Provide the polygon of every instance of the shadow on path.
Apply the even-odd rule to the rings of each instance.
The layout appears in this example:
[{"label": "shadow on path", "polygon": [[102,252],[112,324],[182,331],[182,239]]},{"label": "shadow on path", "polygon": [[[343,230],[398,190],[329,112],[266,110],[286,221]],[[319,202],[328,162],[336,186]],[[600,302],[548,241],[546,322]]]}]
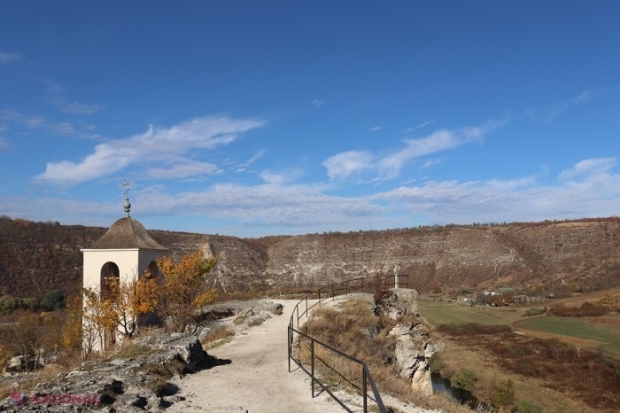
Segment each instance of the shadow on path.
[{"label": "shadow on path", "polygon": [[219,366],[232,364],[232,360],[228,359],[221,359],[214,356],[209,355],[206,360],[202,363],[201,362],[200,370],[204,370],[211,369],[211,368]]}]

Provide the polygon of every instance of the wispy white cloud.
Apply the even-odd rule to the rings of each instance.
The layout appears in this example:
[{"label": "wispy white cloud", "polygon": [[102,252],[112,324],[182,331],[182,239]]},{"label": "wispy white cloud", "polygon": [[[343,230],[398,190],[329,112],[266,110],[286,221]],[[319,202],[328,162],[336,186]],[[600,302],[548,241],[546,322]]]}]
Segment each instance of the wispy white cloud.
[{"label": "wispy white cloud", "polygon": [[405,148],[391,155],[384,157],[380,162],[380,169],[387,177],[397,176],[404,165],[413,159],[419,158],[452,149],[456,147],[475,142],[480,142],[485,135],[503,126],[510,120],[506,118],[501,120],[491,120],[478,127],[467,127],[456,130],[438,130],[423,138],[415,139],[408,139],[404,140]]},{"label": "wispy white cloud", "polygon": [[426,121],[419,124],[413,127],[406,129],[404,133],[408,133],[416,131],[418,129],[422,128],[431,124],[434,123],[434,120],[429,120],[431,121]]},{"label": "wispy white cloud", "polygon": [[362,151],[346,151],[330,157],[323,162],[323,166],[327,169],[327,174],[330,179],[331,180],[339,178],[347,178],[353,175],[358,174],[365,170],[372,168],[372,164],[374,157],[370,152]]},{"label": "wispy white cloud", "polygon": [[1,137],[0,138],[0,151],[3,150],[5,150],[11,147],[11,144],[5,139]]},{"label": "wispy white cloud", "polygon": [[105,143],[96,146],[94,153],[86,157],[82,162],[77,164],[69,161],[63,161],[55,163],[48,163],[45,172],[37,176],[35,179],[49,181],[66,185],[73,185],[81,182],[88,181],[101,176],[112,174],[124,168],[135,160],[141,155],[137,148],[127,147],[119,147]]},{"label": "wispy white cloud", "polygon": [[251,167],[251,165],[262,157],[263,157],[266,152],[266,150],[261,150],[256,153],[256,154],[246,161],[239,165],[235,171],[236,172],[245,172],[250,165]]},{"label": "wispy white cloud", "polygon": [[266,183],[273,186],[280,186],[287,183],[291,179],[287,175],[280,173],[276,173],[269,171],[263,171],[260,175],[262,180]]},{"label": "wispy white cloud", "polygon": [[21,60],[21,56],[17,54],[14,53],[0,52],[0,65],[3,65],[15,62]]},{"label": "wispy white cloud", "polygon": [[[617,214],[620,197],[620,174],[615,172],[610,161],[605,159],[589,159],[578,162],[566,171],[580,171],[575,174],[562,173],[554,180],[543,183],[535,176],[517,177],[505,180],[491,179],[483,181],[421,181],[368,195],[344,196],[329,195],[334,188],[326,183],[300,184],[287,172],[262,172],[263,183],[254,185],[230,183],[215,184],[205,188],[177,191],[171,186],[158,185],[133,190],[132,202],[141,217],[164,217],[170,214],[227,220],[237,223],[238,235],[255,226],[279,226],[284,233],[296,232],[300,233],[327,230],[339,230],[380,229],[428,224],[518,221],[606,216]],[[49,198],[29,200],[0,195],[0,210],[11,216],[37,220],[49,220],[96,225],[107,225],[121,213],[121,199],[115,204],[99,204]]]},{"label": "wispy white cloud", "polygon": [[90,139],[92,135],[89,131],[91,127],[77,128],[74,123],[63,121],[52,121],[42,116],[32,115],[25,115],[18,112],[8,110],[0,111],[0,119],[8,124],[17,125],[23,127],[27,131],[37,129],[41,129],[54,135],[63,136],[70,136]]},{"label": "wispy white cloud", "polygon": [[326,102],[323,100],[318,99],[314,99],[312,103],[313,103],[314,106],[318,107],[323,106]]},{"label": "wispy white cloud", "polygon": [[600,91],[585,91],[576,97],[560,101],[547,110],[534,110],[530,112],[535,114],[541,113],[543,118],[542,123],[549,123],[561,115],[565,112],[575,107],[586,103],[592,99],[601,95],[603,93]]},{"label": "wispy white cloud", "polygon": [[488,187],[500,191],[506,191],[515,190],[523,188],[529,187],[536,184],[536,176],[529,176],[527,177],[517,178],[513,179],[505,180],[492,179],[485,182]]},{"label": "wispy white cloud", "polygon": [[[207,150],[235,141],[237,134],[265,125],[265,121],[254,119],[236,119],[223,117],[203,117],[184,122],[169,128],[150,126],[146,132],[123,140],[113,140],[97,145],[92,153],[78,163],[67,161],[47,164],[45,172],[37,176],[37,180],[48,181],[66,185],[72,185],[104,176],[110,175],[123,169],[129,165],[157,161],[169,161],[171,157],[185,155],[188,151]],[[188,168],[183,167],[168,169],[169,173],[187,173],[195,167],[195,163],[190,163]],[[165,174],[164,170],[154,170],[155,174]],[[182,164],[189,165],[184,160]]]},{"label": "wispy white cloud", "polygon": [[50,80],[44,82],[45,87],[44,90],[45,92],[53,94],[57,94],[65,92],[69,90],[69,89]]},{"label": "wispy white cloud", "polygon": [[149,168],[146,172],[147,177],[154,179],[176,179],[190,177],[196,177],[217,174],[223,172],[215,165],[210,163],[204,162],[182,160],[181,162],[168,168]]},{"label": "wispy white cloud", "polygon": [[606,173],[615,167],[617,163],[617,159],[613,158],[598,158],[596,159],[589,159],[583,160],[575,164],[572,168],[562,171],[559,176],[560,179],[565,180],[581,177],[588,175],[597,175]]},{"label": "wispy white cloud", "polygon": [[[422,138],[403,140],[404,148],[380,157],[367,151],[347,151],[329,157],[323,163],[327,170],[327,174],[330,179],[345,179],[360,173],[374,170],[377,175],[377,179],[389,179],[397,177],[404,166],[413,160],[445,151],[470,143],[479,141],[488,133],[504,125],[508,119],[489,121],[478,127],[467,127],[456,130],[440,129]],[[433,165],[433,161],[427,160],[423,166],[428,167]]]},{"label": "wispy white cloud", "polygon": [[119,198],[119,203],[109,203],[88,202],[50,197],[49,196],[37,197],[4,196],[0,195],[0,211],[9,217],[26,219],[34,221],[58,221],[64,224],[80,224],[87,225],[106,226],[110,225],[110,217],[118,217],[121,210],[120,206],[123,201]]},{"label": "wispy white cloud", "polygon": [[63,96],[55,96],[47,100],[50,104],[60,111],[64,113],[71,114],[81,114],[86,115],[95,113],[105,109],[108,105],[96,104],[89,104],[83,103],[76,101],[71,102]]},{"label": "wispy white cloud", "polygon": [[[612,163],[607,159],[593,159],[577,163],[569,171],[580,171],[576,174],[562,172],[556,184],[540,184],[535,177],[527,177],[505,180],[471,181],[467,182],[449,181],[438,182],[430,181],[418,186],[403,186],[381,193],[374,194],[371,199],[390,203],[393,208],[424,216],[432,223],[459,223],[513,221],[533,221],[537,220],[605,216],[615,214],[620,197],[620,175],[612,173]],[[566,178],[580,176],[580,181],[575,181]]]},{"label": "wispy white cloud", "polygon": [[353,225],[360,217],[379,216],[381,208],[361,198],[351,198],[327,195],[323,192],[325,188],[320,185],[301,185],[292,183],[284,184],[279,174],[263,176],[266,180],[265,184],[255,185],[227,184],[215,185],[203,191],[195,192],[185,192],[173,195],[160,188],[146,189],[135,195],[136,202],[157,209],[157,213],[172,213],[176,211],[183,211],[188,215],[195,215],[237,220],[248,226],[257,225],[284,226],[315,230],[320,227]]},{"label": "wispy white cloud", "polygon": [[379,163],[379,168],[382,173],[389,177],[397,176],[405,164],[413,159],[443,151],[471,142],[472,139],[456,132],[447,130],[439,130],[424,138],[416,139],[409,139],[404,141],[405,147],[399,151],[381,159]]},{"label": "wispy white cloud", "polygon": [[423,162],[420,164],[420,168],[430,168],[443,162],[443,159],[439,158],[434,158],[432,159],[428,159]]},{"label": "wispy white cloud", "polygon": [[77,101],[73,101],[69,99],[63,94],[69,90],[69,89],[53,81],[49,80],[44,82],[44,91],[51,95],[46,100],[49,104],[61,112],[69,114],[86,115],[93,114],[107,108],[107,105],[101,104],[89,104]]},{"label": "wispy white cloud", "polygon": [[368,130],[371,131],[378,131],[383,129],[382,126],[373,126],[375,127],[372,127]]}]

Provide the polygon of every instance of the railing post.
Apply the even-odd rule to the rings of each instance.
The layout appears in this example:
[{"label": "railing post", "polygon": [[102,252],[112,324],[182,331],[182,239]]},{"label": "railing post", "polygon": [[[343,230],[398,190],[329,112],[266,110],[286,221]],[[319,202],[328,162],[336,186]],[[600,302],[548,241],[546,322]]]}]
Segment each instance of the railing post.
[{"label": "railing post", "polygon": [[314,351],[314,339],[310,338],[311,342],[311,390],[312,398],[316,397],[315,396],[314,391],[315,373]]},{"label": "railing post", "polygon": [[334,302],[335,300],[334,289],[334,285],[332,282],[331,286],[332,294],[332,298]]},{"label": "railing post", "polygon": [[308,299],[306,295],[305,302],[305,307],[306,307],[305,311],[306,319],[308,319]]},{"label": "railing post", "polygon": [[288,352],[288,371],[290,374],[291,370],[291,366],[292,346],[292,325],[291,327],[292,319],[288,327],[288,339],[287,337],[288,343],[287,342]]},{"label": "railing post", "polygon": [[362,378],[363,384],[362,382],[363,402],[363,412],[366,413],[368,412],[367,399],[367,381],[366,372],[362,365]]}]

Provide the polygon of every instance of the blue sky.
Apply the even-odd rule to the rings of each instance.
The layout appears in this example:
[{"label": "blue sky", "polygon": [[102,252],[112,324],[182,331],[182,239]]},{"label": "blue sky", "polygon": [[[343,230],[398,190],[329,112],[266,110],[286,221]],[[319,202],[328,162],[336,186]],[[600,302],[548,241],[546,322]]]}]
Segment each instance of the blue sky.
[{"label": "blue sky", "polygon": [[123,180],[131,182],[132,215],[149,228],[243,236],[396,228],[453,223],[531,221],[617,215],[620,211],[620,5],[615,1],[393,1],[194,1],[172,2],[154,1],[110,2],[0,0],[0,214],[38,221],[107,226],[122,215]]}]

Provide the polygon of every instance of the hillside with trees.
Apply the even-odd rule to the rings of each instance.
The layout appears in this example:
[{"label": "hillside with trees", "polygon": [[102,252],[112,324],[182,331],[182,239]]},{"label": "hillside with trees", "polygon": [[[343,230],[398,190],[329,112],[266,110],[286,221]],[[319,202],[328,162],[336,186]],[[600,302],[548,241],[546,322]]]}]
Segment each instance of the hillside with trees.
[{"label": "hillside with trees", "polygon": [[[246,239],[228,236],[153,230],[148,232],[160,244],[170,249],[174,258],[202,248],[205,255],[217,257],[217,263],[211,274],[210,283],[224,293],[242,290],[256,292],[270,289],[305,288],[366,275],[396,272],[410,276],[410,286],[423,292],[438,291],[449,294],[461,291],[473,292],[512,286],[517,294],[566,296],[573,293],[605,289],[620,285],[620,219],[616,217],[567,221],[548,221],[537,223],[474,224],[466,226],[454,225],[340,233],[341,232]],[[7,308],[28,308],[38,306],[48,291],[59,290],[67,297],[76,293],[82,282],[82,248],[86,248],[103,235],[107,228],[34,222],[2,216],[0,222],[0,310]]]}]

